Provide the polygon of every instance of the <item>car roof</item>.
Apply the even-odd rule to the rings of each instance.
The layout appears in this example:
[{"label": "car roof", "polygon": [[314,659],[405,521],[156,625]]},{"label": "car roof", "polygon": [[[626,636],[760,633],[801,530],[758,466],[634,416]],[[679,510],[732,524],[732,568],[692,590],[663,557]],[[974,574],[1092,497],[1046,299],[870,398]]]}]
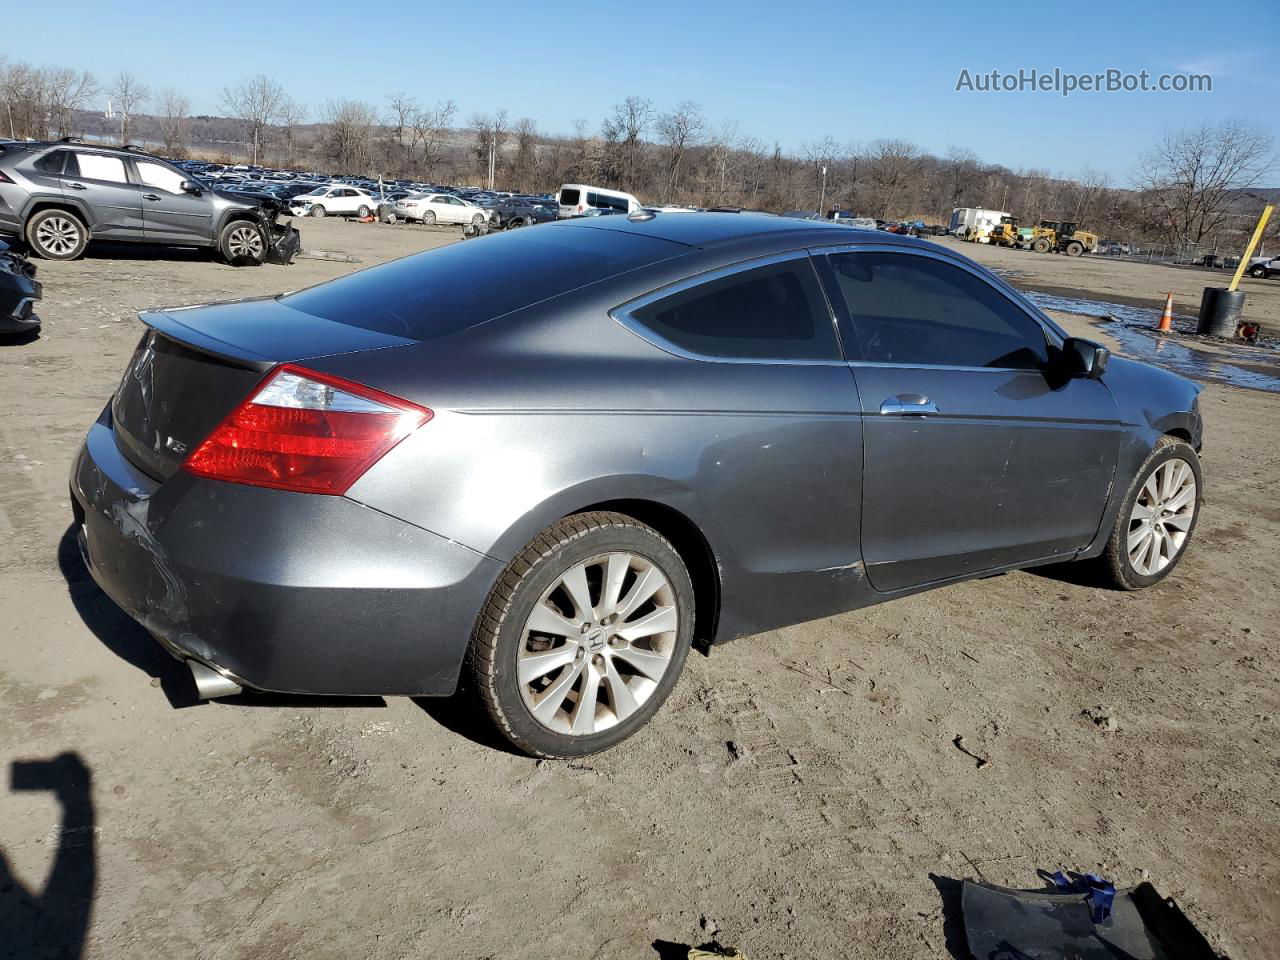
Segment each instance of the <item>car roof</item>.
[{"label": "car roof", "polygon": [[[811,244],[827,246],[843,242],[854,243],[868,236],[868,232],[824,221],[808,221],[755,213],[707,213],[666,215],[658,212],[643,218],[634,215],[562,220],[563,226],[581,229],[611,230],[647,236],[700,248],[712,248],[754,239],[763,241],[776,240],[778,248],[796,248]],[[927,242],[903,235],[875,232],[873,242],[907,246],[928,246]]]}]

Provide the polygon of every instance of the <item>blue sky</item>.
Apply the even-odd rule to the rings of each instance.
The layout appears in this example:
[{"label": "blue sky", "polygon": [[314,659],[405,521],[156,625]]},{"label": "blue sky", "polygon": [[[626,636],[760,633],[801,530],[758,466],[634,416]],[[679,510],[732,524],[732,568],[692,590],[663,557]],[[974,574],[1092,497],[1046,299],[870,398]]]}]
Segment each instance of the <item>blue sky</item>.
[{"label": "blue sky", "polygon": [[[736,119],[740,131],[793,150],[829,135],[842,143],[897,136],[940,154],[950,145],[968,147],[988,161],[1073,175],[1088,167],[1107,172],[1115,185],[1127,185],[1138,158],[1162,129],[1241,115],[1255,118],[1280,141],[1280,8],[1275,0],[1238,3],[957,3],[769,2],[511,2],[433,3],[422,0],[387,0],[363,6],[320,0],[266,3],[229,0],[197,5],[151,2],[125,12],[114,4],[65,0],[56,5],[56,45],[48,8],[18,2],[6,8],[0,55],[39,64],[63,64],[91,70],[102,79],[127,66],[153,88],[172,86],[189,94],[196,112],[218,112],[221,87],[254,73],[267,72],[316,112],[327,99],[350,97],[385,107],[387,94],[403,90],[425,101],[453,98],[463,117],[500,108],[535,119],[543,131],[570,133],[576,118],[587,118],[594,129],[613,104],[630,93],[652,98],[660,109],[693,98],[713,122]],[[1213,93],[956,93],[959,71],[1056,69],[1083,74],[1114,68],[1135,73],[1207,72],[1213,75]],[[1267,181],[1280,186],[1280,162]]]}]

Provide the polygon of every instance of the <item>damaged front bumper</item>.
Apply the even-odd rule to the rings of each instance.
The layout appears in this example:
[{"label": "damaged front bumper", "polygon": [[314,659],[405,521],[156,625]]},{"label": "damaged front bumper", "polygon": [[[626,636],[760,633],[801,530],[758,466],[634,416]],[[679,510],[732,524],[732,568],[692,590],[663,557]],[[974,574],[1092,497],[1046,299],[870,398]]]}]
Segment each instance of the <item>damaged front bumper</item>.
[{"label": "damaged front bumper", "polygon": [[447,695],[453,693],[473,625],[501,564],[455,543],[346,498],[287,492],[198,478],[180,471],[161,482],[137,469],[118,449],[108,407],[92,427],[73,465],[71,481],[74,520],[88,569],[104,592],[178,658],[197,660],[249,687],[279,692],[345,695]]},{"label": "damaged front bumper", "polygon": [[39,330],[41,322],[35,311],[35,305],[42,297],[42,285],[35,279],[36,267],[26,257],[8,250],[6,245],[0,241],[0,334],[9,335],[31,333]]}]

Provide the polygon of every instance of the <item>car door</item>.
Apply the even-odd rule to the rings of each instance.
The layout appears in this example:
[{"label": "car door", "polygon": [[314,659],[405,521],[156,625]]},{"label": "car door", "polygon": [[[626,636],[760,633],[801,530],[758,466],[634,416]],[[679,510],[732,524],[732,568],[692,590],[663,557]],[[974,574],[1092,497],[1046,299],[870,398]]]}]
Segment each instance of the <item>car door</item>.
[{"label": "car door", "polygon": [[133,162],[138,181],[145,188],[141,195],[145,236],[148,241],[206,246],[213,242],[213,205],[211,196],[206,190],[196,194],[183,191],[180,184],[189,179],[178,170],[156,161],[136,158]]},{"label": "car door", "polygon": [[123,156],[77,151],[68,156],[63,178],[63,188],[67,195],[77,197],[90,209],[93,219],[91,228],[95,238],[136,241],[144,239],[144,223],[142,215],[141,185],[131,182]]},{"label": "car door", "polygon": [[1060,362],[1061,335],[1012,294],[975,269],[940,254],[871,247],[830,254],[825,275],[850,324],[845,339],[862,404],[864,422],[863,551],[871,583],[878,591],[889,592],[996,568],[1069,555],[1088,544],[1098,530],[1116,469],[1121,430],[1116,402],[1101,380],[1066,377]]},{"label": "car door", "polygon": [[438,205],[437,216],[442,223],[456,223],[460,222],[461,201],[452,196],[441,196],[437,198]]}]

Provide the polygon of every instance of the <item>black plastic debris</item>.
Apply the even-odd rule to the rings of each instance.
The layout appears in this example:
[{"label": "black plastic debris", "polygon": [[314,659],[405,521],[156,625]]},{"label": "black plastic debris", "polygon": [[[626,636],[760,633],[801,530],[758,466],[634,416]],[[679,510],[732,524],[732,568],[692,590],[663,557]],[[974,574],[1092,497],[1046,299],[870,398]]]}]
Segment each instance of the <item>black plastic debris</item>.
[{"label": "black plastic debris", "polygon": [[1106,910],[1099,909],[1110,884],[1088,875],[1070,874],[1070,892],[1060,892],[1062,886],[1045,875],[1054,885],[1054,890],[1023,891],[965,880],[962,889],[962,909],[969,950],[977,960],[1222,960],[1171,898],[1163,898],[1149,882],[1130,889],[1114,890]]}]

